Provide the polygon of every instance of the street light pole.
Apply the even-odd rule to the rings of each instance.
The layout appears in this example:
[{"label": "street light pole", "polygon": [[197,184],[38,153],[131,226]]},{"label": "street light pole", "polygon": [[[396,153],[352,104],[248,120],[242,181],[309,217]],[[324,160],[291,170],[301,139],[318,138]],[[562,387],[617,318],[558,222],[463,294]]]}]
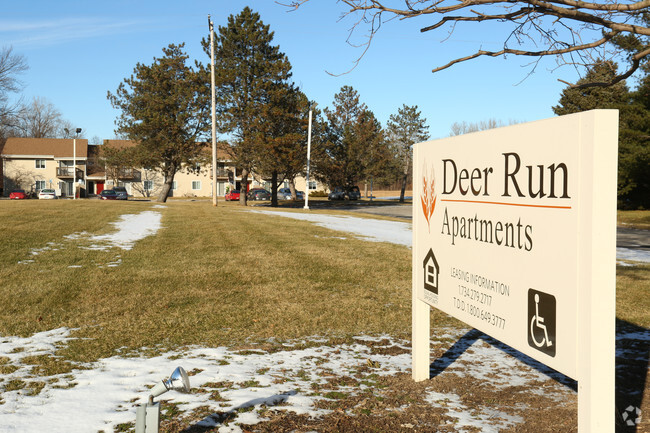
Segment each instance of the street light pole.
[{"label": "street light pole", "polygon": [[310,108],[309,112],[308,135],[307,161],[306,182],[305,194],[306,194],[305,198],[305,202],[304,209],[309,209],[308,200],[309,202],[309,187],[310,165],[310,161],[311,141],[312,119],[312,111]]},{"label": "street light pole", "polygon": [[73,165],[72,169],[73,173],[73,200],[76,200],[76,190],[77,186],[76,171],[76,139],[81,132],[83,130],[80,128],[76,128],[76,133],[73,139]]},{"label": "street light pole", "polygon": [[211,110],[212,132],[212,160],[213,182],[212,195],[213,193],[213,206],[217,206],[217,160],[216,137],[216,123],[215,100],[215,79],[214,50],[213,23],[208,15],[209,28],[210,34],[211,66]]}]

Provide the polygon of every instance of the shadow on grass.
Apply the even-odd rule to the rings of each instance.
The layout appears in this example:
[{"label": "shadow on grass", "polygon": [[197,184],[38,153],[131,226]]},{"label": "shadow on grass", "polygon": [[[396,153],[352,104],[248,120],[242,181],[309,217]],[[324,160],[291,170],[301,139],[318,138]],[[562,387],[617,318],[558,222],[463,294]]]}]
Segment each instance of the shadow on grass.
[{"label": "shadow on grass", "polygon": [[243,413],[255,410],[256,406],[264,405],[270,407],[280,405],[286,402],[289,397],[297,394],[297,391],[293,390],[288,392],[267,397],[250,400],[226,412],[217,412],[209,415],[194,425],[189,427],[180,433],[200,433],[212,431],[220,425],[226,424],[236,419],[239,413]]},{"label": "shadow on grass", "polygon": [[616,390],[617,432],[633,433],[638,431],[635,420],[643,402],[644,394],[650,392],[648,388],[648,370],[650,358],[650,330],[622,320],[617,320],[616,327]]},{"label": "shadow on grass", "polygon": [[[616,387],[615,406],[616,414],[616,433],[637,433],[636,417],[640,416],[640,410],[648,382],[648,370],[650,358],[650,330],[621,320],[616,320]],[[445,353],[430,365],[430,378],[435,377],[443,372],[477,341],[482,340],[512,356],[536,370],[577,392],[578,388],[577,381],[545,365],[509,346],[473,328],[452,345]]]}]

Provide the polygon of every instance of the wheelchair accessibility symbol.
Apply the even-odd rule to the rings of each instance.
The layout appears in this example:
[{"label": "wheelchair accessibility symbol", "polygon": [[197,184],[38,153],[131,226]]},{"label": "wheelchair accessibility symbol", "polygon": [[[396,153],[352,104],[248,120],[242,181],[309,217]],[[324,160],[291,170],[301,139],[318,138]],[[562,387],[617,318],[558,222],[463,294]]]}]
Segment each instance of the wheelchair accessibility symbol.
[{"label": "wheelchair accessibility symbol", "polygon": [[530,346],[550,356],[554,357],[556,352],[556,301],[555,296],[532,289],[528,290],[528,318],[527,325],[528,342]]}]

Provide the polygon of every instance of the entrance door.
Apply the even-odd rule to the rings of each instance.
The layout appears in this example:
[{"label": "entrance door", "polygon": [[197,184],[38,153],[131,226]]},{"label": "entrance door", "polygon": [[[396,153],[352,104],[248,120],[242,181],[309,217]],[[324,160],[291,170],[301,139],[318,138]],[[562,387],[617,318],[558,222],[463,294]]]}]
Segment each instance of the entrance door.
[{"label": "entrance door", "polygon": [[99,195],[105,188],[105,182],[103,181],[97,181],[96,184],[96,190],[95,194]]}]

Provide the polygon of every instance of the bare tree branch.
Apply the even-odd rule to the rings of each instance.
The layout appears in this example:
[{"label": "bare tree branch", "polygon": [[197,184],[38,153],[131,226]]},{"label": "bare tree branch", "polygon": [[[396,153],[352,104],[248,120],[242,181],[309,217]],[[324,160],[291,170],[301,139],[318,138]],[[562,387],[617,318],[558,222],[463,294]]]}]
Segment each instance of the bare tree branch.
[{"label": "bare tree branch", "polygon": [[[505,27],[512,24],[510,35],[504,40],[503,49],[491,51],[480,49],[472,54],[455,58],[444,65],[431,69],[434,73],[448,68],[453,65],[485,56],[492,57],[511,55],[526,57],[555,57],[559,66],[568,65],[587,68],[597,61],[615,60],[628,63],[624,73],[619,74],[609,83],[591,83],[585,86],[611,85],[631,76],[650,56],[650,0],[632,1],[618,0],[586,1],[574,0],[340,0],[348,9],[343,15],[358,15],[353,31],[365,24],[368,28],[364,50],[355,63],[356,65],[365,54],[381,24],[392,19],[406,19],[425,16],[435,17],[436,21],[421,28],[420,32],[429,32],[443,27],[447,24],[451,25],[450,35],[457,22],[500,22]],[[293,0],[284,5],[295,10],[310,0]],[[619,46],[617,38],[627,38],[633,40],[624,47]]]}]

